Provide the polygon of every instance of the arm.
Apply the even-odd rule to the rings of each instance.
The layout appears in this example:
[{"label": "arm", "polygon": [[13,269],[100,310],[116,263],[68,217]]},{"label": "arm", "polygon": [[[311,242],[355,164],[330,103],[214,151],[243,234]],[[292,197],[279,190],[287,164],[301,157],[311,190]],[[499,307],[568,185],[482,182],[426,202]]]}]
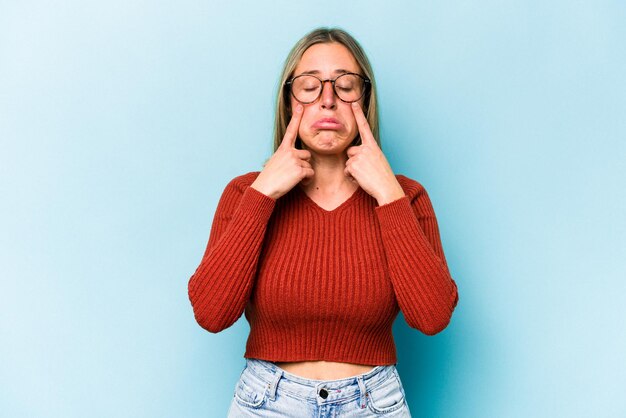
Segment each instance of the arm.
[{"label": "arm", "polygon": [[413,182],[415,188],[401,198],[375,208],[379,221],[390,276],[398,303],[408,325],[428,335],[433,335],[443,330],[448,324],[458,301],[457,287],[450,275],[441,244],[437,222],[431,202],[425,189],[418,182]]},{"label": "arm", "polygon": [[257,269],[257,265],[267,225],[276,201],[241,181],[241,176],[234,179],[226,186],[216,209],[206,250],[200,264],[190,279],[188,285],[188,295],[193,308],[195,318],[202,328],[214,333],[219,332],[231,326],[242,314],[249,299]]}]

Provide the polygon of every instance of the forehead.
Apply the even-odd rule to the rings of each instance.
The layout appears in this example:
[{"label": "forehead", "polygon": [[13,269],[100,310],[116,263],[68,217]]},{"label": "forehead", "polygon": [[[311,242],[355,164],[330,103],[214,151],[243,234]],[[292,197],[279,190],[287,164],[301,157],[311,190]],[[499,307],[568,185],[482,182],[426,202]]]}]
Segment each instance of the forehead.
[{"label": "forehead", "polygon": [[360,72],[358,63],[350,51],[343,45],[339,43],[319,43],[311,46],[305,51],[294,72],[296,74],[306,73],[321,74],[331,74],[343,72]]}]

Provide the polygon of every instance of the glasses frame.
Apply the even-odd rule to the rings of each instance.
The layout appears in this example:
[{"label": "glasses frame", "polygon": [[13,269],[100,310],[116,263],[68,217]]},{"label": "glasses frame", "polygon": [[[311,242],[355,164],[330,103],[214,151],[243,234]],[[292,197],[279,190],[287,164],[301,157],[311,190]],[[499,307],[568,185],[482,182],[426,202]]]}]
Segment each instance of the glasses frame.
[{"label": "glasses frame", "polygon": [[[331,82],[332,87],[333,91],[337,98],[345,103],[352,103],[357,101],[361,99],[369,89],[371,86],[371,80],[357,73],[346,72],[339,75],[333,79],[326,79],[324,80],[312,74],[301,74],[297,76],[293,77],[285,82],[284,85],[289,87],[290,92],[294,99],[300,103],[304,104],[308,104],[315,103],[321,96],[323,92],[325,82]],[[335,84],[336,80],[341,77],[346,75],[353,75],[357,76],[363,80],[364,84],[363,92],[360,97],[353,101],[347,101],[342,99],[337,92]],[[322,86],[317,97],[314,100],[306,102],[301,101],[297,98],[293,92],[292,86],[294,81],[298,78],[304,76],[313,77],[319,80]]]}]

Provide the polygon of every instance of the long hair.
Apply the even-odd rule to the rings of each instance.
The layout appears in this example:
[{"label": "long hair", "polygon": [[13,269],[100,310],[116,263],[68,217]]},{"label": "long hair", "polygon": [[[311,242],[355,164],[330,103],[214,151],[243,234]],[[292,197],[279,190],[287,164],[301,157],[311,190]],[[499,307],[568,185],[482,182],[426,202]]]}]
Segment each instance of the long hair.
[{"label": "long hair", "polygon": [[[380,147],[376,86],[373,71],[368,59],[359,43],[352,36],[342,29],[321,27],[313,30],[307,34],[296,43],[286,58],[279,82],[276,102],[274,132],[274,152],[278,149],[283,139],[292,114],[289,89],[285,87],[285,82],[291,78],[305,51],[314,44],[323,43],[339,43],[346,47],[354,57],[363,73],[371,82],[371,86],[365,96],[363,110],[375,140]],[[361,145],[361,140],[358,133],[351,145]],[[295,145],[297,149],[302,149],[301,139],[297,137]]]}]

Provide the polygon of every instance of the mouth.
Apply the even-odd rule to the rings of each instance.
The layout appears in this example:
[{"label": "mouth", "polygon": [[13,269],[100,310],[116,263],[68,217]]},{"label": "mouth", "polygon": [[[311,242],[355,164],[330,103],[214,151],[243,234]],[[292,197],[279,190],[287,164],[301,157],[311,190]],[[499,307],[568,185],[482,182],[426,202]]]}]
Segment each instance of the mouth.
[{"label": "mouth", "polygon": [[338,130],[342,128],[343,126],[337,119],[331,118],[324,118],[315,122],[312,126],[314,129],[318,129],[323,130],[323,129],[330,130]]}]

